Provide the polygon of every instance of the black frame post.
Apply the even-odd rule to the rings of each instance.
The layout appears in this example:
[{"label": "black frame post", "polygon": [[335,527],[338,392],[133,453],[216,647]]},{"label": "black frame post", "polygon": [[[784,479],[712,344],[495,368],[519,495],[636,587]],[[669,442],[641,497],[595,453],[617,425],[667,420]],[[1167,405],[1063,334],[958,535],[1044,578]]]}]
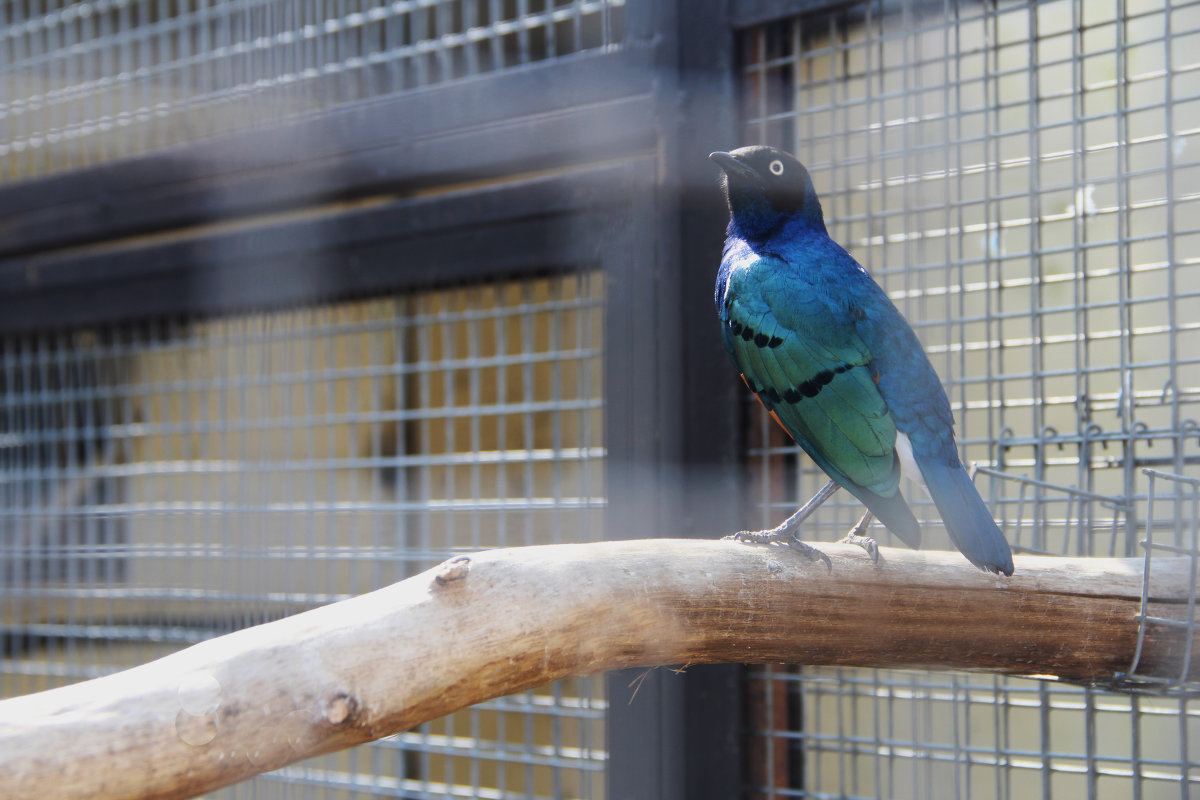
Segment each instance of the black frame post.
[{"label": "black frame post", "polygon": [[[729,27],[727,0],[677,0],[630,12],[629,35],[655,41],[654,65],[660,165],[654,200],[635,210],[634,219],[652,222],[643,235],[634,236],[630,285],[623,285],[614,272],[609,294],[608,359],[610,535],[715,538],[738,529],[744,518],[741,498],[739,401],[728,359],[721,344],[711,296],[727,217],[708,152],[734,147],[733,34]],[[738,665],[698,665],[683,669],[623,670],[611,674],[608,682],[609,800],[724,800],[741,795],[743,782],[742,668]]]}]

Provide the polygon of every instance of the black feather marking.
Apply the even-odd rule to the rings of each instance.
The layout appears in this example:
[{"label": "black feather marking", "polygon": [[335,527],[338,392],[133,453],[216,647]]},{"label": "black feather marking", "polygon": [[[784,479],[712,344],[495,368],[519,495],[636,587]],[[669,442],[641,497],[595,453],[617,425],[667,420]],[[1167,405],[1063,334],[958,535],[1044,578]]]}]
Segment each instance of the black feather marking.
[{"label": "black feather marking", "polygon": [[775,336],[768,336],[740,323],[730,319],[728,323],[735,337],[739,335],[746,341],[753,341],[755,345],[761,348],[775,348],[781,345],[784,341],[781,337]]},{"label": "black feather marking", "polygon": [[[797,387],[787,389],[782,396],[783,400],[791,404],[795,404],[806,398],[813,398],[838,375],[843,374],[854,366],[844,363],[832,370],[824,370],[811,378],[800,383]],[[774,402],[779,402],[777,397]]]},{"label": "black feather marking", "polygon": [[830,370],[826,370],[819,373],[811,379],[804,382],[797,387],[799,392],[804,396],[810,398],[814,397],[827,385],[832,381],[835,376],[834,372]]}]

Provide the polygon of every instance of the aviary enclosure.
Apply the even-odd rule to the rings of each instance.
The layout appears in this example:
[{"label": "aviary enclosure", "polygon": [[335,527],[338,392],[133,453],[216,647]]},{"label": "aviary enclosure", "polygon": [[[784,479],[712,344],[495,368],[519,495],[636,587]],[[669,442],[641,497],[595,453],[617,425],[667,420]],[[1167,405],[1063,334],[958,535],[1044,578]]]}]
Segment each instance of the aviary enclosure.
[{"label": "aviary enclosure", "polygon": [[[709,151],[765,142],[796,153],[810,168],[834,236],[872,272],[916,328],[951,396],[964,458],[1017,554],[1191,560],[1177,630],[1194,642],[1200,478],[1200,3],[683,0],[100,0],[72,3],[32,0],[0,5],[0,696],[20,696],[119,671],[205,640],[373,590],[480,549],[654,536],[706,539],[779,522],[824,479],[749,402],[720,347],[711,298],[725,215]],[[1194,797],[1200,790],[1200,709],[1186,659],[1179,675],[1145,675],[1135,657],[1124,670],[1087,685],[989,672],[728,664],[574,677],[479,704],[377,741],[282,768],[219,791],[217,797],[586,798]],[[861,510],[842,496],[805,525],[806,540],[836,541]],[[926,502],[926,549],[949,549]]]}]

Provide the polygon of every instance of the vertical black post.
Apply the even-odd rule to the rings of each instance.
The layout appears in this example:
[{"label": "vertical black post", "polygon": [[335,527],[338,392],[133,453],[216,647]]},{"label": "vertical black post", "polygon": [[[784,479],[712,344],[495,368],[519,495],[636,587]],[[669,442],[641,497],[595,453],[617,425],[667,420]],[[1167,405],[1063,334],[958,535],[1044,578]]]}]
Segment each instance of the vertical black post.
[{"label": "vertical black post", "polygon": [[[678,427],[662,413],[669,385],[680,377],[674,343],[679,331],[662,318],[670,287],[659,274],[654,241],[661,221],[652,179],[637,183],[623,224],[613,227],[621,233],[605,246],[602,259],[607,279],[605,370],[607,510],[605,524],[608,538],[676,537],[680,507],[671,470],[678,446]],[[608,793],[611,800],[684,800],[681,736],[682,683],[665,669],[631,669],[607,675]]]},{"label": "vertical black post", "polygon": [[[715,278],[728,215],[718,185],[719,171],[707,156],[711,151],[739,146],[735,90],[734,33],[730,26],[727,0],[692,0],[681,3],[679,17],[679,56],[682,111],[675,151],[681,186],[680,248],[684,375],[684,533],[689,537],[716,538],[747,526],[741,481],[742,437],[739,412],[741,400],[737,378],[721,343],[713,299]],[[743,782],[743,668],[739,665],[701,665],[684,672],[684,732],[686,796],[691,800],[712,800],[741,797]]]},{"label": "vertical black post", "polygon": [[[674,0],[630,7],[628,27],[631,47],[653,47],[658,115],[657,181],[632,205],[631,251],[626,261],[611,260],[606,385],[609,425],[609,530],[611,536],[649,535],[715,538],[743,527],[740,469],[739,399],[734,375],[720,342],[712,297],[726,216],[710,151],[737,147],[733,87],[733,34],[728,21],[727,0]],[[699,665],[677,672],[666,669],[617,671],[608,677],[609,800],[727,800],[742,794],[742,671],[739,665]]]}]

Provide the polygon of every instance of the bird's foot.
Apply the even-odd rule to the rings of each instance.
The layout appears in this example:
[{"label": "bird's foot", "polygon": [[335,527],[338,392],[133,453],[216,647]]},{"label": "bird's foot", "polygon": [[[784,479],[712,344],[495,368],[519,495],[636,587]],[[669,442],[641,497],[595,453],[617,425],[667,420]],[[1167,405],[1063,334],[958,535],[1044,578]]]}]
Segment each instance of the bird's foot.
[{"label": "bird's foot", "polygon": [[830,572],[832,571],[832,562],[828,555],[816,548],[802,541],[795,536],[791,536],[788,543],[794,549],[795,549],[811,561],[823,561]]},{"label": "bird's foot", "polygon": [[878,562],[879,558],[879,554],[877,542],[874,538],[857,534],[852,529],[840,542],[857,545],[864,549],[873,562]]},{"label": "bird's foot", "polygon": [[731,540],[754,544],[784,544],[796,550],[811,561],[823,560],[829,570],[832,571],[832,562],[826,554],[814,547],[802,541],[790,530],[787,523],[776,528],[762,531],[740,531],[722,538],[726,540]]},{"label": "bird's foot", "polygon": [[744,530],[722,537],[725,540],[730,540],[756,544],[790,543],[792,537],[789,531],[783,526],[772,529],[759,531],[750,531]]},{"label": "bird's foot", "polygon": [[875,539],[865,535],[873,518],[872,512],[868,510],[858,522],[846,535],[840,542],[856,545],[864,549],[873,562],[878,563],[879,557],[878,546]]}]

